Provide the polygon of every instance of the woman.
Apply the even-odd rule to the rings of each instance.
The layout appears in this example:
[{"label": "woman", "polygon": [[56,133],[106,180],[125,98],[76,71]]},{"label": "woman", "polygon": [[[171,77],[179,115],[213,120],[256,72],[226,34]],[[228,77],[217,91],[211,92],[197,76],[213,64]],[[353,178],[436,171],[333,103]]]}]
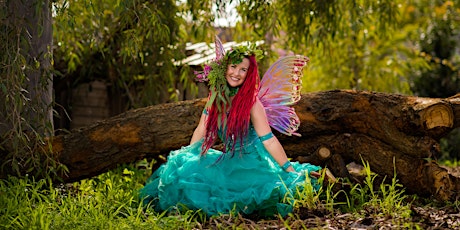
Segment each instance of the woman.
[{"label": "woman", "polygon": [[[260,80],[257,67],[256,56],[260,56],[262,52],[253,46],[238,46],[226,53],[221,48],[220,41],[216,40],[217,58],[197,77],[209,81],[210,95],[198,125],[194,132],[189,145],[170,153],[167,163],[163,164],[150,178],[140,193],[145,202],[151,202],[158,211],[184,207],[196,210],[201,210],[210,215],[222,213],[238,212],[248,214],[255,212],[263,216],[272,216],[278,213],[284,216],[292,211],[292,202],[289,202],[298,187],[305,185],[306,175],[310,175],[313,187],[318,190],[317,178],[321,167],[308,164],[291,163],[279,141],[272,133],[265,109],[258,94]],[[224,143],[223,152],[212,148],[218,138]]]}]

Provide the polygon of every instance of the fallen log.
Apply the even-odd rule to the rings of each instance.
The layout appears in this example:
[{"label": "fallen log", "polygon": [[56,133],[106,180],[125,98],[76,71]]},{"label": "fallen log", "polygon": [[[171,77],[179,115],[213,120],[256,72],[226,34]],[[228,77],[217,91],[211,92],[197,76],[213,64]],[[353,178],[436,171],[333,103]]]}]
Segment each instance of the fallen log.
[{"label": "fallen log", "polygon": [[[456,194],[458,194],[458,186],[460,182],[457,178],[453,177],[443,168],[438,165],[435,160],[406,155],[399,152],[392,146],[366,135],[357,133],[351,134],[339,134],[329,137],[319,137],[312,140],[314,142],[320,142],[328,140],[331,151],[335,155],[339,155],[346,164],[353,162],[359,163],[366,162],[370,165],[372,171],[386,177],[388,183],[396,172],[398,181],[405,186],[407,192],[424,196],[433,196],[441,200],[447,200],[454,199]],[[345,165],[342,163],[340,164],[335,163],[326,166],[335,174],[343,176]],[[306,144],[299,147],[303,149],[309,149],[313,148]]]},{"label": "fallen log", "polygon": [[[335,171],[345,175],[342,167],[350,162],[367,161],[374,172],[384,176],[391,176],[396,172],[398,178],[408,191],[425,196],[433,196],[442,200],[451,200],[460,187],[458,178],[450,176],[447,171],[436,164],[435,159],[440,154],[439,139],[460,125],[460,95],[444,99],[415,97],[393,94],[344,90],[335,90],[305,94],[295,107],[301,121],[299,132],[302,137],[292,137],[276,134],[290,157],[304,161],[309,159],[325,166],[342,165]],[[66,135],[52,137],[52,146],[57,159],[69,169],[69,173],[63,176],[64,181],[73,181],[94,176],[114,168],[119,164],[132,162],[145,158],[159,159],[175,149],[188,144],[194,129],[197,124],[206,99],[193,100],[147,107],[130,111],[72,132]],[[322,159],[318,151],[323,147],[330,151],[328,156]]]},{"label": "fallen log", "polygon": [[[449,103],[455,101],[455,97],[447,99],[439,99],[412,97],[402,95],[378,93],[349,91],[326,91],[317,93],[303,95],[302,99],[295,107],[301,121],[301,125],[299,131],[303,136],[308,137],[338,133],[362,133],[380,140],[395,147],[404,154],[427,158],[432,157],[439,139],[454,128],[458,127],[459,123],[453,123],[455,116],[443,117],[442,114],[453,114],[453,106],[458,104]],[[433,120],[442,121],[444,122],[433,122]],[[429,115],[425,115],[430,110]]]},{"label": "fallen log", "polygon": [[52,141],[53,150],[60,162],[67,166],[69,172],[61,177],[66,181],[74,181],[94,176],[114,168],[120,164],[134,162],[141,159],[148,158],[159,159],[161,155],[166,155],[172,150],[177,149],[189,143],[192,133],[197,124],[205,103],[204,99],[189,101],[152,106],[129,111],[106,120],[101,121],[86,127],[73,131],[69,134],[54,137]]}]

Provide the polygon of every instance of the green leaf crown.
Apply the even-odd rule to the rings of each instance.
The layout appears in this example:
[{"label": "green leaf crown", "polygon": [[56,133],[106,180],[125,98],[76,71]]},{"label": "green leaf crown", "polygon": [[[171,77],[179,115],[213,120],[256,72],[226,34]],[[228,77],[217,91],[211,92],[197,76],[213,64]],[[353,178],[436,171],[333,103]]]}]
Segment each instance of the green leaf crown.
[{"label": "green leaf crown", "polygon": [[234,47],[227,52],[225,54],[221,60],[215,60],[208,65],[204,65],[203,71],[200,72],[196,71],[194,72],[196,76],[197,81],[202,82],[209,81],[209,85],[212,86],[219,82],[222,83],[222,80],[225,81],[225,76],[228,64],[238,64],[242,62],[243,58],[253,56],[255,56],[257,61],[261,60],[263,57],[263,51],[257,48],[256,44],[251,44],[247,46],[242,45]]}]

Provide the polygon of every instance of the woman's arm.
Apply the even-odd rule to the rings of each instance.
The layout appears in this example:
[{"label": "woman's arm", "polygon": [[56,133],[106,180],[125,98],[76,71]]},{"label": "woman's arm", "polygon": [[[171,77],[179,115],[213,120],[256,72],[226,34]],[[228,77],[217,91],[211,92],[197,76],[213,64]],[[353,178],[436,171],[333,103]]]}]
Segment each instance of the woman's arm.
[{"label": "woman's arm", "polygon": [[206,129],[205,125],[207,117],[208,116],[204,113],[202,113],[198,126],[196,127],[194,131],[191,139],[190,144],[192,144],[198,141],[202,138],[204,138]]},{"label": "woman's arm", "polygon": [[[259,137],[263,136],[271,132],[271,127],[269,126],[267,117],[263,106],[259,99],[257,98],[255,103],[251,110],[251,120],[256,132]],[[289,161],[283,147],[277,138],[275,136],[263,141],[264,146],[270,154],[280,166],[282,166]],[[291,165],[285,170],[291,172],[295,171],[293,167]]]}]

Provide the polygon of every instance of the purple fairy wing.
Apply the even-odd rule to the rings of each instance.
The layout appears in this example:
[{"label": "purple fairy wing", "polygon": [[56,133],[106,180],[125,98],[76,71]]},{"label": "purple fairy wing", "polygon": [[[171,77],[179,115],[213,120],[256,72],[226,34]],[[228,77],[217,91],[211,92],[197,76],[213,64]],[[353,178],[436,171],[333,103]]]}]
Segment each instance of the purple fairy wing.
[{"label": "purple fairy wing", "polygon": [[282,57],[271,66],[264,75],[260,84],[258,96],[264,107],[267,115],[268,121],[270,126],[280,132],[289,136],[294,135],[301,136],[296,132],[300,124],[300,121],[292,105],[300,100],[301,96],[302,74],[303,67],[309,62],[309,58],[304,56],[296,55]]},{"label": "purple fairy wing", "polygon": [[215,37],[215,46],[216,56],[216,60],[219,60],[223,58],[225,54],[225,51],[221,41],[217,35]]}]

